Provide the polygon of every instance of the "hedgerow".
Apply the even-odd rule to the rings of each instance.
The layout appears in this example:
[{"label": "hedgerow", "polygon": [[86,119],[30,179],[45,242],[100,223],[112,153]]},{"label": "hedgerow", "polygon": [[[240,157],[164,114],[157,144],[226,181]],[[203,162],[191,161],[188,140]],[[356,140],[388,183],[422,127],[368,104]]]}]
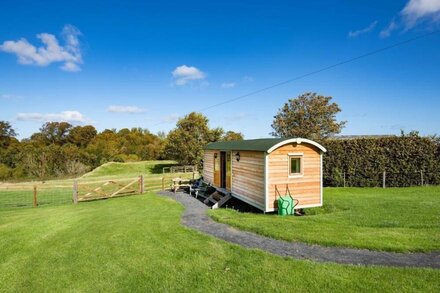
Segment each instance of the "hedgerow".
[{"label": "hedgerow", "polygon": [[440,143],[435,139],[427,137],[413,136],[399,136],[394,137],[365,138],[347,139],[330,139],[321,143],[328,149],[323,158],[323,177],[325,186],[343,186],[345,180],[345,186],[382,186],[385,171],[386,186],[400,187],[427,184],[440,184]]}]

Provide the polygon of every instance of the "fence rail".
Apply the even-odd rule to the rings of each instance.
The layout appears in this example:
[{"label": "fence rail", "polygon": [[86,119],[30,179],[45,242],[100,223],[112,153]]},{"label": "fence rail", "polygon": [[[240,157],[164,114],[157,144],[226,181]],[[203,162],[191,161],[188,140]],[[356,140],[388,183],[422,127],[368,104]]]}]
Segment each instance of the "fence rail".
[{"label": "fence rail", "polygon": [[162,170],[163,174],[170,173],[194,173],[198,172],[197,166],[192,166],[188,165],[190,166],[176,166],[164,167]]},{"label": "fence rail", "polygon": [[366,175],[359,172],[341,172],[334,177],[323,175],[324,186],[333,187],[380,187],[384,188],[389,187],[406,187],[417,186],[440,185],[440,173],[436,172],[427,172],[420,170],[421,171],[407,172],[390,172],[384,171],[373,174]]}]

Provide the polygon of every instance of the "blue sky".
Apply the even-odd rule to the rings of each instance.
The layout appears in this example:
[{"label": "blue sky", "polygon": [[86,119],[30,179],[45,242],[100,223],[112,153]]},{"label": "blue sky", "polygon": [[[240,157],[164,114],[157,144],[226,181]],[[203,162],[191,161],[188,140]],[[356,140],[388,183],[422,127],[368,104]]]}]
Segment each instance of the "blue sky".
[{"label": "blue sky", "polygon": [[[34,132],[47,120],[67,120],[74,124],[93,124],[100,130],[107,128],[142,127],[155,132],[173,129],[177,117],[276,83],[440,28],[440,0],[364,1],[172,1],[7,1],[0,2],[0,120],[9,120],[24,139]],[[415,129],[424,134],[440,133],[440,33],[432,36],[241,100],[205,111],[211,125],[242,132],[248,138],[268,137],[273,116],[287,99],[309,91],[333,97],[343,110],[337,118],[349,121],[342,134],[394,134]]]}]

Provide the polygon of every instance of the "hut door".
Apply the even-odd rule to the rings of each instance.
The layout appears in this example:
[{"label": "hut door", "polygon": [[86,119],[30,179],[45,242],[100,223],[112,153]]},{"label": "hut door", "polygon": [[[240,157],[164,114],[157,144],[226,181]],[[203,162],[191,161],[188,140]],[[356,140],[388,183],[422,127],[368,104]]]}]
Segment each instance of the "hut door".
[{"label": "hut door", "polygon": [[217,187],[219,187],[221,183],[221,169],[220,158],[218,157],[218,153],[215,153],[214,156],[214,185]]},{"label": "hut door", "polygon": [[231,189],[231,179],[232,167],[231,156],[232,156],[231,152],[227,152],[226,157],[226,189],[230,191]]}]

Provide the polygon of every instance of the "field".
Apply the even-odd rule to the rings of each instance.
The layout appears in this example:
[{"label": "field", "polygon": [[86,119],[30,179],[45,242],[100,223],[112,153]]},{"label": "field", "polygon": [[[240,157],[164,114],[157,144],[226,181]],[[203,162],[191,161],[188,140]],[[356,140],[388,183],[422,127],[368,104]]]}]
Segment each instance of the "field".
[{"label": "field", "polygon": [[216,220],[242,229],[255,232],[262,235],[289,241],[297,241],[328,246],[334,246],[363,248],[377,250],[403,252],[429,251],[440,250],[440,187],[415,187],[411,188],[325,188],[324,193],[324,204],[323,208],[306,209],[307,216],[299,217],[282,217],[277,215],[241,213],[231,209],[224,209],[214,210],[209,213]]},{"label": "field", "polygon": [[259,251],[241,248],[185,228],[179,223],[183,208],[173,201],[151,194],[109,200],[84,203],[77,205],[49,206],[42,208],[0,210],[0,289],[5,292],[78,291],[162,291],[203,292],[208,291],[231,292],[258,292],[270,290],[287,291],[293,288],[297,291],[415,291],[434,292],[440,290],[440,270],[366,267],[318,263],[285,259]]},{"label": "field", "polygon": [[[116,181],[120,184],[127,184],[135,179],[142,174],[144,177],[144,191],[158,191],[162,189],[162,186],[167,187],[170,185],[171,178],[175,177],[192,178],[193,173],[176,173],[172,174],[168,173],[162,173],[164,167],[176,165],[175,161],[141,161],[143,162],[121,163],[113,162],[107,163],[80,177],[78,181],[80,189],[86,186],[93,189],[100,186],[108,180]],[[38,206],[66,204],[72,204],[73,187],[74,179],[60,179],[62,180],[33,181],[17,183],[0,183],[0,208],[27,207],[33,206],[33,188],[37,185],[38,195]],[[197,172],[193,176],[198,176]]]},{"label": "field", "polygon": [[[275,291],[316,291],[381,292],[386,291],[419,292],[438,292],[440,288],[440,270],[426,269],[344,265],[297,260],[279,257],[262,251],[246,249],[183,227],[179,222],[184,208],[178,203],[150,192],[145,194],[83,203],[73,206],[70,202],[72,180],[46,181],[44,191],[65,199],[69,204],[45,204],[35,208],[18,208],[14,206],[4,206],[0,211],[0,292],[95,291],[114,292],[118,291],[167,292],[173,291],[192,292],[252,292]],[[396,237],[385,246],[394,250],[431,250],[439,248],[434,240],[438,239],[438,187],[419,189],[325,189],[325,208],[309,210],[311,215],[300,218],[296,217],[282,218],[270,215],[241,214],[231,210],[216,210],[212,215],[220,220],[245,229],[254,230],[249,223],[276,227],[268,232],[283,229],[290,233],[298,229],[310,231],[302,241],[311,242],[312,236],[321,241],[327,237],[332,240],[320,244],[345,246],[349,243],[373,243],[372,248],[382,248],[374,238],[388,229],[397,229],[395,233],[387,233]],[[161,174],[154,174],[164,162],[123,163],[107,164],[84,176],[82,180],[93,182],[109,178],[132,178],[142,171],[147,177],[160,178]],[[23,197],[22,186],[33,187],[32,181],[0,192],[0,199]],[[395,242],[406,233],[412,233],[416,240],[410,247],[410,242],[405,242],[399,247]],[[354,228],[357,236],[349,241],[337,238],[347,234]],[[379,198],[386,207],[380,210],[370,209],[377,208]],[[419,205],[415,206],[411,200],[411,195],[418,198]],[[266,233],[271,236],[280,238],[285,234]],[[418,230],[425,234],[417,236]],[[247,225],[239,226],[240,221]],[[344,230],[341,226],[350,225]],[[326,235],[319,238],[319,233]],[[312,233],[316,228],[319,232]]]}]

